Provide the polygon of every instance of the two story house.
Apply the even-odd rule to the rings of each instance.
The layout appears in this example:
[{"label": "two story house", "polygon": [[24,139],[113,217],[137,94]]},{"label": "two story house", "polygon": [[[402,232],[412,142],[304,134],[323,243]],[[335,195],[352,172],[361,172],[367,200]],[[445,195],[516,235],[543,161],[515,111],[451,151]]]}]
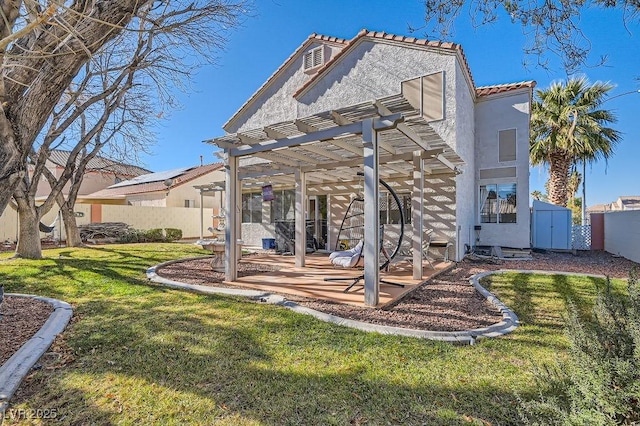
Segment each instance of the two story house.
[{"label": "two story house", "polygon": [[[432,230],[435,238],[451,243],[449,258],[459,261],[473,245],[482,245],[524,248],[530,245],[529,182],[529,124],[534,80],[477,87],[461,46],[378,32],[363,30],[350,40],[316,34],[312,34],[239,109],[224,125],[225,135],[208,141],[223,150],[227,172],[227,202],[238,211],[242,225],[228,224],[228,234],[249,244],[259,244],[259,239],[274,233],[274,222],[285,219],[297,220],[297,236],[304,238],[305,219],[326,224],[314,227],[314,237],[330,250],[337,246],[336,235],[350,200],[359,193],[379,200],[379,212],[365,217],[368,228],[386,225],[389,230],[394,226],[393,214],[382,214],[385,192],[378,189],[377,178],[385,179],[403,200],[407,224],[402,243],[418,248],[426,229]],[[261,190],[266,187],[276,196],[267,202]],[[369,235],[378,242],[373,229]]]}]

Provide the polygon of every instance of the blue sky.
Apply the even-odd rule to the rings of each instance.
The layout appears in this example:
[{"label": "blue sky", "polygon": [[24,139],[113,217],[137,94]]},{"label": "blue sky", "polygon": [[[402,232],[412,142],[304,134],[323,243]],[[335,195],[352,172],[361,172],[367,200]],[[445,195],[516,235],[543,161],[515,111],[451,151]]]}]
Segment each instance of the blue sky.
[{"label": "blue sky", "polygon": [[[198,165],[202,154],[205,163],[217,161],[213,154],[213,147],[201,141],[224,134],[222,126],[312,32],[351,39],[363,28],[395,34],[427,38],[425,31],[409,32],[409,27],[423,26],[424,5],[419,1],[349,1],[256,0],[254,15],[246,19],[243,26],[230,32],[226,49],[218,55],[218,65],[203,67],[192,82],[192,93],[179,96],[183,109],[171,113],[157,130],[158,139],[151,156],[142,157],[146,166],[155,171]],[[522,65],[525,60],[532,62],[536,58],[526,58],[522,50],[526,43],[520,26],[503,19],[496,24],[474,29],[464,14],[456,23],[455,34],[448,39],[462,45],[477,86],[532,80],[536,80],[539,88],[546,88],[553,80],[564,79],[566,75],[555,60],[552,71]],[[621,14],[615,11],[592,10],[583,15],[581,25],[593,46],[593,63],[602,55],[608,55],[606,66],[585,68],[584,74],[592,81],[608,81],[618,86],[611,92],[612,96],[640,89],[640,24],[623,27]],[[640,195],[640,127],[637,116],[640,112],[640,92],[613,98],[604,105],[618,114],[619,122],[615,127],[623,133],[623,139],[608,165],[602,162],[587,168],[587,205],[610,202],[622,195]],[[542,190],[547,177],[546,170],[531,168],[530,190]]]}]

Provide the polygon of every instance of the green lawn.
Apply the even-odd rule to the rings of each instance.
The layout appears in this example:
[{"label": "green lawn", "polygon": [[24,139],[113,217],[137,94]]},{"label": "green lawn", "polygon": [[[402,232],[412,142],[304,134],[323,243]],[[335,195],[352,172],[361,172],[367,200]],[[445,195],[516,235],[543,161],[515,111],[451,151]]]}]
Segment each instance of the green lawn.
[{"label": "green lawn", "polygon": [[31,293],[63,299],[74,306],[75,318],[64,334],[66,343],[57,349],[76,360],[62,367],[54,356],[31,378],[33,393],[25,400],[16,402],[11,408],[56,409],[62,424],[226,424],[230,425],[331,424],[504,424],[517,423],[517,395],[527,399],[538,394],[532,379],[535,367],[564,355],[567,346],[562,327],[566,298],[574,299],[582,309],[588,309],[594,297],[594,278],[510,274],[494,277],[485,284],[519,315],[523,325],[507,337],[480,341],[476,346],[462,346],[400,337],[376,335],[327,324],[280,307],[262,305],[240,299],[199,295],[150,286],[143,275],[146,268],[163,261],[206,253],[192,245],[150,244],[45,251],[47,259],[39,261],[15,260],[0,262],[0,278],[7,292]]}]

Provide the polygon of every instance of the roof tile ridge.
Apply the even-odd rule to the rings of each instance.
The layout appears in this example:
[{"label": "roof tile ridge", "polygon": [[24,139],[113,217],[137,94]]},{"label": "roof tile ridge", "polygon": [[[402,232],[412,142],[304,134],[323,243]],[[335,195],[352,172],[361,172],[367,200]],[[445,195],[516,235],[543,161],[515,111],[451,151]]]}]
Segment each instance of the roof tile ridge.
[{"label": "roof tile ridge", "polygon": [[314,40],[327,41],[340,44],[348,44],[349,40],[333,36],[326,35],[320,34],[313,32],[308,38],[308,40]]},{"label": "roof tile ridge", "polygon": [[293,97],[296,98],[300,95],[310,86],[315,82],[316,78],[343,56],[348,51],[351,46],[362,38],[367,37],[394,41],[398,41],[412,44],[438,48],[443,48],[456,51],[460,53],[464,65],[470,77],[472,85],[475,91],[475,84],[468,62],[461,45],[456,43],[451,42],[433,41],[400,35],[396,35],[382,31],[378,32],[368,30],[364,27],[357,35],[346,43],[344,48],[317,70],[316,74],[310,79],[305,82],[299,89],[294,92]]},{"label": "roof tile ridge", "polygon": [[523,81],[508,83],[504,83],[492,85],[480,86],[476,88],[476,96],[484,96],[501,93],[507,92],[512,90],[516,90],[524,88],[534,88],[537,83],[535,80],[523,80]]}]

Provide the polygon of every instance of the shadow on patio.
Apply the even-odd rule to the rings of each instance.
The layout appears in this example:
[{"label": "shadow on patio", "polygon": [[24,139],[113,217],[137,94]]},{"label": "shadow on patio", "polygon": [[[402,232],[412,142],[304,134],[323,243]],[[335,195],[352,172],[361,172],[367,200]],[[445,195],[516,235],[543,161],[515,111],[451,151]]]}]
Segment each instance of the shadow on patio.
[{"label": "shadow on patio", "polygon": [[[226,284],[269,292],[326,300],[358,306],[364,306],[364,290],[362,285],[356,285],[348,292],[343,292],[353,281],[324,281],[325,278],[336,277],[356,277],[364,273],[362,269],[350,269],[333,268],[326,254],[306,254],[304,267],[295,267],[295,257],[272,254],[265,254],[260,256],[243,258],[240,263],[256,263],[280,267],[277,271],[263,273],[241,277],[232,282],[225,281]],[[386,281],[403,284],[404,288],[380,283],[380,302],[377,307],[382,307],[400,298],[434,275],[447,268],[452,263],[435,261],[433,270],[425,260],[423,267],[423,280],[412,280],[412,264],[408,261],[404,260],[392,264],[388,273],[380,272],[380,278]]]}]

